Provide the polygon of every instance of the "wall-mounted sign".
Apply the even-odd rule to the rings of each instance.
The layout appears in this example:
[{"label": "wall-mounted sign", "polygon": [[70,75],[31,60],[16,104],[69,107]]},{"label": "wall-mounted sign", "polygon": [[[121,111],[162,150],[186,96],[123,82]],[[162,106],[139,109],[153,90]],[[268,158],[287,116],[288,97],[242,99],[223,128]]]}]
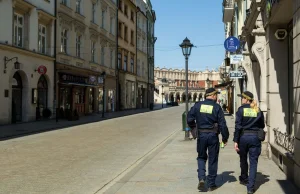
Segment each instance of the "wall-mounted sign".
[{"label": "wall-mounted sign", "polygon": [[42,74],[46,74],[47,70],[48,69],[44,66],[43,65],[39,66],[37,70],[39,74],[44,75]]},{"label": "wall-mounted sign", "polygon": [[228,37],[224,42],[224,46],[227,51],[231,52],[235,52],[237,49],[238,51],[238,49],[240,45],[240,41],[235,37],[231,36],[232,37]]},{"label": "wall-mounted sign", "polygon": [[237,64],[241,62],[242,60],[243,62],[243,55],[239,54],[240,55],[230,55],[230,64]]},{"label": "wall-mounted sign", "polygon": [[229,74],[230,78],[243,78],[244,72],[242,71],[230,71]]},{"label": "wall-mounted sign", "polygon": [[94,76],[85,77],[83,76],[72,75],[72,74],[61,73],[60,72],[59,77],[60,82],[71,83],[85,84],[94,85],[98,85],[97,80],[98,79]]}]

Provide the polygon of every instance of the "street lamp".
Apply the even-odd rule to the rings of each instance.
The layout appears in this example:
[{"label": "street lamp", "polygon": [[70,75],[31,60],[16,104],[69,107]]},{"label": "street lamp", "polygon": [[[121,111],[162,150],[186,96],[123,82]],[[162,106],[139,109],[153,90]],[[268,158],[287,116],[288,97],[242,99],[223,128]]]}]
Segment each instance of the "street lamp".
[{"label": "street lamp", "polygon": [[105,96],[105,83],[106,73],[104,70],[101,74],[101,76],[103,80],[103,89],[102,102],[103,106],[102,107],[102,118],[104,118],[104,110],[105,102],[104,104]]},{"label": "street lamp", "polygon": [[163,94],[164,96],[163,90],[164,86],[162,84],[162,94],[161,92],[162,96],[162,109],[163,107]]},{"label": "street lamp", "polygon": [[6,73],[7,66],[8,62],[13,60],[14,58],[16,61],[14,64],[15,69],[20,69],[20,63],[18,61],[18,57],[14,57],[10,59],[9,58],[5,56],[4,59],[4,73]]},{"label": "street lamp", "polygon": [[[186,78],[186,89],[185,94],[186,92],[186,97],[188,97],[188,57],[190,56],[192,47],[194,47],[194,46],[187,37],[183,40],[183,42],[179,45],[182,49],[182,52],[185,58],[185,62]],[[188,113],[188,100],[185,100],[185,107],[186,117]],[[186,129],[185,132],[185,140],[189,140],[189,133]]]}]

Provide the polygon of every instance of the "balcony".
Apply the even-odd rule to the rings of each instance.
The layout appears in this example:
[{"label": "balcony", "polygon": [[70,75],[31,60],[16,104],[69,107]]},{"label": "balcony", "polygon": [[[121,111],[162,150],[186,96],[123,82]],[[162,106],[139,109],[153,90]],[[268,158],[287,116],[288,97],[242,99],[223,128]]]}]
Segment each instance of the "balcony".
[{"label": "balcony", "polygon": [[234,14],[234,0],[223,0],[223,21],[224,23],[229,22],[231,22]]}]

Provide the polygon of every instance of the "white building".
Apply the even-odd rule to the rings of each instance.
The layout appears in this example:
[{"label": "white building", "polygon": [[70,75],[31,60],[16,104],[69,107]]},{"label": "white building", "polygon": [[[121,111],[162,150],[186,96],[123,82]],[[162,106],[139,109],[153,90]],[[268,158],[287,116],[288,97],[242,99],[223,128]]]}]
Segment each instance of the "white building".
[{"label": "white building", "polygon": [[0,33],[0,58],[3,59],[3,68],[0,72],[1,76],[0,91],[0,100],[1,104],[0,117],[0,124],[6,124],[18,122],[24,122],[37,119],[41,116],[49,117],[49,111],[43,111],[48,109],[53,113],[54,61],[54,24],[55,18],[54,7],[55,5],[53,0],[49,1],[39,1],[29,0],[25,1],[19,0],[0,0],[0,22],[2,26]]}]

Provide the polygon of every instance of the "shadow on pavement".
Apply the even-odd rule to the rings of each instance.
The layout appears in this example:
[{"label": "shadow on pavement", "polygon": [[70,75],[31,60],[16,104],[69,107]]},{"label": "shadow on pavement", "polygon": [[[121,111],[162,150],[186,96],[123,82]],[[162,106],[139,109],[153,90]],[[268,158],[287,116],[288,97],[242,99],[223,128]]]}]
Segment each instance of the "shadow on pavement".
[{"label": "shadow on pavement", "polygon": [[217,186],[221,187],[223,185],[226,183],[230,183],[235,182],[237,181],[236,177],[232,175],[235,172],[233,171],[223,171],[225,172],[221,172],[223,173],[218,175],[219,178],[216,179],[218,179]]},{"label": "shadow on pavement", "polygon": [[269,177],[271,176],[267,175],[266,175],[260,172],[257,172],[256,177],[256,190],[258,190],[260,186],[264,184],[270,180]]}]

